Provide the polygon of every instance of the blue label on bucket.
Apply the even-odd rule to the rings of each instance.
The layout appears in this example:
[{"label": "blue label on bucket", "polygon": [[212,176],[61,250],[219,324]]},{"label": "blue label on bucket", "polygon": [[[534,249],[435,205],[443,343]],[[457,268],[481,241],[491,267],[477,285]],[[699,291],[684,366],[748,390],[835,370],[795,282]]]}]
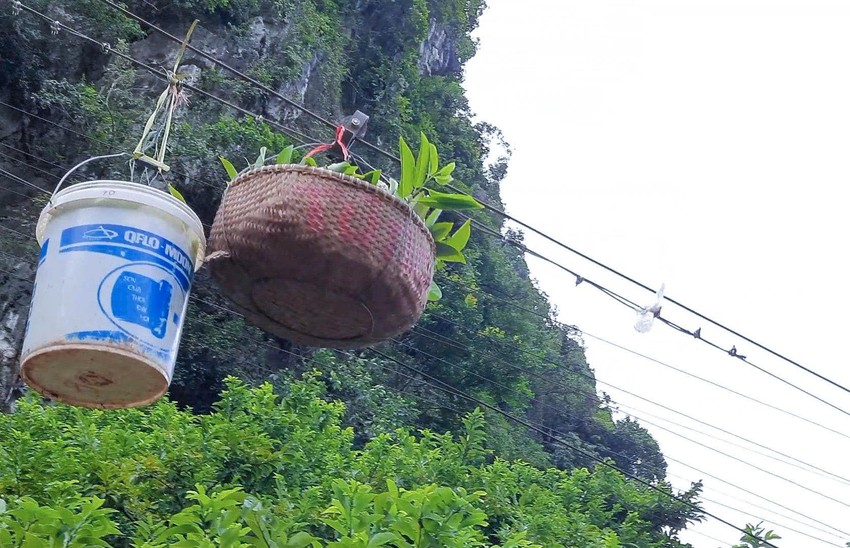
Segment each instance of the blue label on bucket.
[{"label": "blue label on bucket", "polygon": [[40,267],[45,260],[47,255],[49,243],[51,241],[47,238],[44,243],[41,247],[41,248],[38,261],[38,266]]},{"label": "blue label on bucket", "polygon": [[137,344],[142,351],[164,362],[170,361],[171,352],[157,349],[152,346],[139,341],[123,332],[119,331],[105,330],[97,330],[93,331],[83,331],[66,334],[66,340],[93,342],[112,343],[132,343]]},{"label": "blue label on bucket", "polygon": [[97,302],[101,312],[119,331],[140,343],[144,343],[163,351],[175,351],[178,332],[185,309],[188,292],[182,289],[174,272],[160,264],[148,261],[130,263],[116,268],[107,273],[101,281],[97,290]]},{"label": "blue label on bucket", "polygon": [[120,273],[112,289],[111,296],[111,309],[115,318],[148,328],[153,336],[159,339],[164,338],[169,320],[172,297],[172,285],[164,280],[156,280],[144,275],[127,270]]},{"label": "blue label on bucket", "polygon": [[156,234],[135,228],[121,225],[106,224],[102,225],[83,225],[65,229],[61,235],[59,252],[63,253],[76,251],[102,253],[120,257],[133,262],[147,262],[160,265],[173,275],[183,290],[188,292],[193,273],[193,265],[189,256],[174,243]]}]

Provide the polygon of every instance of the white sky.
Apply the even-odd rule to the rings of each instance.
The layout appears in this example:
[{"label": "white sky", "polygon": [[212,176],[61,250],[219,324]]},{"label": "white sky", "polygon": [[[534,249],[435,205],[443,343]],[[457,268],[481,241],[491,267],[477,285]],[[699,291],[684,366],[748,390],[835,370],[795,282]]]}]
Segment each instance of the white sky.
[{"label": "white sky", "polygon": [[[660,1],[492,0],[481,22],[479,54],[467,66],[466,85],[473,111],[501,128],[515,151],[502,192],[510,213],[570,245],[652,286],[666,282],[668,295],[845,385],[850,385],[845,348],[850,302],[846,264],[850,217],[845,213],[850,139],[850,3],[813,0],[678,0]],[[850,441],[586,337],[589,361],[600,379],[847,477]],[[560,310],[560,320],[849,434],[850,418],[796,392],[740,362],[659,324],[644,336],[633,331],[634,314],[586,284],[576,287],[570,275],[531,257],[532,272]],[[646,425],[660,443],[673,476],[705,480],[705,496],[747,510],[747,514],[706,502],[706,509],[741,526],[764,519],[783,536],[780,547],[830,546],[789,530],[799,528],[841,546],[848,541],[751,507],[746,501],[773,506],[735,489],[737,485],[850,533],[850,509],[651,426]],[[733,344],[752,361],[850,410],[850,396],[667,304],[663,314],[729,349]],[[850,502],[850,485],[811,474],[669,425],[672,429],[839,500]],[[635,300],[648,304],[653,297],[529,233],[526,245]],[[699,533],[733,544],[741,534],[710,519],[682,537],[700,548],[719,545]],[[686,419],[601,385],[617,401],[683,423]],[[668,459],[677,459],[733,483],[727,486]],[[672,476],[675,487],[687,483]]]}]

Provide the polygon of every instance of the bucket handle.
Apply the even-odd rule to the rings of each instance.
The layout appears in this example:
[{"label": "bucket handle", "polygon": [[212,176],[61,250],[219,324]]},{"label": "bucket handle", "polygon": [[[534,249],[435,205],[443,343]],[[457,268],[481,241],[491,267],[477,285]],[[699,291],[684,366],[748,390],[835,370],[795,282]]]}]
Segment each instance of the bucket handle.
[{"label": "bucket handle", "polygon": [[125,152],[113,154],[92,157],[85,160],[73,167],[62,177],[51,195],[48,203],[52,204],[54,198],[65,181],[71,174],[79,168],[88,163],[95,160],[114,158],[124,156],[128,156],[129,154]]}]

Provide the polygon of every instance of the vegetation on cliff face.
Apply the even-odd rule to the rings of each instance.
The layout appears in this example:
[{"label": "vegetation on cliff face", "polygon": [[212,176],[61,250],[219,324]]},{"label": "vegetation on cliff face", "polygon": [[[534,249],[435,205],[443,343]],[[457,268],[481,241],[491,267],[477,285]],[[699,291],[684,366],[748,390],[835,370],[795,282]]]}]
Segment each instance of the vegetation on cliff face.
[{"label": "vegetation on cliff face", "polygon": [[[695,516],[667,498],[634,486],[587,457],[609,458],[620,467],[663,487],[666,465],[654,439],[634,421],[615,421],[604,399],[597,396],[593,372],[585,360],[580,334],[555,322],[547,299],[534,285],[520,250],[478,231],[468,245],[466,265],[452,265],[439,274],[444,299],[430,306],[417,328],[374,352],[318,352],[270,337],[232,315],[203,270],[197,278],[170,398],[197,417],[164,403],[144,411],[113,413],[84,412],[25,401],[14,416],[2,418],[2,466],[18,467],[0,473],[0,538],[23,520],[60,520],[68,531],[85,512],[104,539],[135,538],[140,547],[178,542],[153,524],[187,525],[183,535],[231,536],[254,546],[260,523],[281,547],[302,533],[336,546],[366,546],[375,535],[398,533],[400,498],[431,504],[470,541],[519,546],[528,541],[546,546],[679,546],[674,533]],[[509,153],[487,165],[491,147],[502,148],[501,134],[491,125],[474,122],[461,85],[463,64],[475,51],[471,33],[485,4],[479,0],[131,0],[125,6],[179,36],[194,18],[202,20],[192,43],[332,121],[358,108],[371,116],[368,138],[387,150],[402,137],[415,144],[421,131],[439,147],[441,159],[456,161],[458,185],[482,200],[500,206],[499,185]],[[83,134],[86,138],[0,105],[0,143],[6,144],[0,165],[48,189],[62,170],[92,154],[132,148],[163,81],[63,32],[54,37],[44,21],[4,11],[0,17],[0,69],[0,100]],[[211,99],[195,95],[178,116],[169,157],[171,179],[207,224],[211,221],[226,179],[216,157],[253,158],[262,145],[275,152],[294,142],[261,120],[241,116]],[[127,19],[99,0],[29,1],[25,3],[149,64],[167,66],[177,46]],[[324,142],[331,138],[329,129],[199,57],[187,53],[181,69],[199,87]],[[35,245],[7,230],[0,232],[0,321],[10,348],[19,348],[24,308]],[[398,367],[399,361],[552,432],[546,437],[508,423],[502,416],[470,414],[475,406]],[[19,196],[36,192],[5,180],[0,193],[0,224],[28,234],[39,207]],[[216,404],[228,374],[254,385],[267,380],[288,397],[279,406],[267,387],[255,391],[236,385]],[[0,407],[12,392],[13,351],[0,354]],[[360,514],[344,532],[334,526],[349,500]],[[126,175],[125,164],[89,167],[88,176]],[[440,546],[441,532],[428,541],[388,540],[389,545]],[[355,147],[373,166],[398,169],[385,158]],[[476,212],[479,222],[500,231],[501,219]],[[11,512],[34,505],[54,510]]]}]

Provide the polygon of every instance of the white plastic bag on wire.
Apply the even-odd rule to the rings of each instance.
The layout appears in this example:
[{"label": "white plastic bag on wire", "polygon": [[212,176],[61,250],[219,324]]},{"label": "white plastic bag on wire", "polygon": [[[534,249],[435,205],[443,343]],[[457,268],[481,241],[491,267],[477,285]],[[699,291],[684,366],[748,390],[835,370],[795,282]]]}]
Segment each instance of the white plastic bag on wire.
[{"label": "white plastic bag on wire", "polygon": [[651,305],[643,308],[637,311],[638,317],[634,326],[635,330],[641,333],[649,332],[652,327],[655,318],[659,316],[662,307],[662,303],[664,296],[665,285],[663,283],[656,294],[656,301]]}]

